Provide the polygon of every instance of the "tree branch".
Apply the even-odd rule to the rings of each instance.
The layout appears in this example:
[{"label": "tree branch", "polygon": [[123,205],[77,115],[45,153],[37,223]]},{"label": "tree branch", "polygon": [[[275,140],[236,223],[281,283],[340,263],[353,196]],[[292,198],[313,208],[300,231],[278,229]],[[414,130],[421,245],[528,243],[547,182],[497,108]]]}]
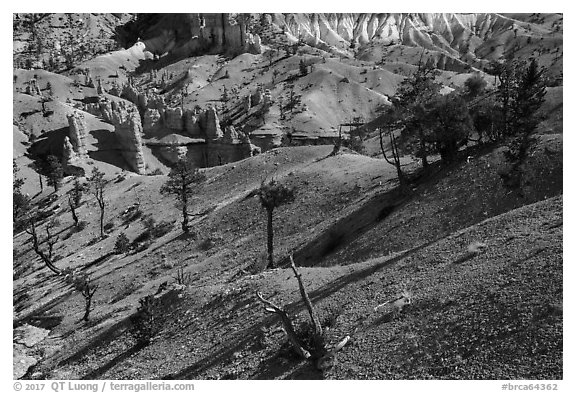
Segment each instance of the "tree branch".
[{"label": "tree branch", "polygon": [[305,359],[311,358],[310,352],[304,349],[294,330],[292,323],[286,312],[281,308],[277,306],[269,300],[265,299],[261,293],[257,292],[256,294],[259,300],[267,306],[265,310],[272,313],[275,313],[280,316],[281,319],[284,326],[284,329],[290,341],[295,349],[297,353]]},{"label": "tree branch", "polygon": [[323,334],[322,327],[307,293],[303,284],[301,277],[296,268],[292,254],[290,257],[291,267],[298,282],[299,287],[301,295],[304,301],[307,308],[315,330],[316,335],[320,336]]}]

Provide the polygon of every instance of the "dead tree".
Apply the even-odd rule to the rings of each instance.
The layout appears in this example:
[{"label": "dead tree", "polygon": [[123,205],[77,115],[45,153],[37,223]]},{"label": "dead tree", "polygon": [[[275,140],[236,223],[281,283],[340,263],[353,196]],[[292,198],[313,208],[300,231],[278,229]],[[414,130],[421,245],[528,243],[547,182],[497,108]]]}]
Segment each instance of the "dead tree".
[{"label": "dead tree", "polygon": [[324,348],[323,336],[324,336],[322,327],[319,319],[316,313],[308,295],[304,286],[301,275],[298,271],[295,265],[292,254],[290,256],[291,268],[296,278],[298,283],[301,296],[304,301],[305,305],[307,309],[314,328],[314,340],[317,348]]},{"label": "dead tree", "polygon": [[291,320],[286,312],[283,308],[276,305],[269,300],[265,299],[261,293],[257,291],[257,297],[265,306],[266,311],[279,315],[283,324],[286,333],[295,350],[302,358],[307,359],[315,360],[315,366],[320,370],[324,370],[332,366],[336,353],[344,347],[348,342],[351,336],[347,336],[337,344],[330,350],[326,343],[326,338],[319,319],[303,283],[302,278],[295,265],[292,255],[290,255],[291,268],[298,282],[300,293],[309,314],[314,329],[313,336],[313,344],[314,348],[306,348],[296,333]]},{"label": "dead tree", "polygon": [[35,221],[32,218],[29,223],[29,228],[25,231],[32,236],[33,248],[35,252],[41,259],[45,263],[47,267],[51,270],[57,275],[61,275],[62,271],[53,264],[54,260],[53,249],[54,251],[54,245],[58,242],[59,238],[51,234],[50,230],[54,225],[54,223],[49,223],[45,225],[46,237],[45,242],[47,246],[47,250],[43,250],[40,246],[40,242],[37,234]]},{"label": "dead tree", "polygon": [[294,329],[292,322],[283,308],[276,305],[270,301],[264,298],[260,292],[257,292],[257,296],[261,302],[265,304],[266,308],[264,309],[269,312],[274,313],[280,316],[282,322],[286,333],[289,339],[297,353],[302,357],[306,359],[310,358],[311,356],[310,352],[304,348],[300,340],[297,336]]}]

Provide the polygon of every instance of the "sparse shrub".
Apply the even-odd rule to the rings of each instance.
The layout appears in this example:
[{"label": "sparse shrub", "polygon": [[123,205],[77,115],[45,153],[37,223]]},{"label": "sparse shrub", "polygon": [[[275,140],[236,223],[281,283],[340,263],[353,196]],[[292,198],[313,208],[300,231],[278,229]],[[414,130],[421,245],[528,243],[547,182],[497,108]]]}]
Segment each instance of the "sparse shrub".
[{"label": "sparse shrub", "polygon": [[79,232],[86,228],[86,226],[89,224],[86,221],[80,220],[76,226],[75,228],[76,232]]},{"label": "sparse shrub", "polygon": [[184,272],[184,268],[179,268],[177,271],[176,276],[173,277],[178,285],[189,285],[192,281],[192,273],[190,272]]},{"label": "sparse shrub", "polygon": [[161,331],[164,320],[163,315],[162,303],[160,298],[156,298],[152,295],[147,295],[139,300],[140,304],[136,313],[131,318],[132,326],[131,333],[136,340],[138,345],[143,346],[149,345],[152,338],[158,334]]},{"label": "sparse shrub", "polygon": [[343,308],[341,304],[335,303],[330,303],[324,307],[320,312],[321,324],[324,328],[334,328],[336,325],[338,317],[343,313]]},{"label": "sparse shrub", "polygon": [[207,251],[211,249],[215,246],[215,240],[210,237],[206,237],[208,238],[205,238],[199,243],[198,248],[202,251]]},{"label": "sparse shrub", "polygon": [[129,251],[130,247],[130,243],[128,238],[124,232],[121,232],[118,236],[115,243],[114,252],[117,254],[123,254]]},{"label": "sparse shrub", "polygon": [[91,246],[97,243],[101,240],[103,239],[100,237],[95,237],[88,241],[88,242],[86,246]]},{"label": "sparse shrub", "polygon": [[363,154],[365,150],[361,137],[360,137],[356,135],[351,135],[350,138],[344,141],[344,145],[352,150],[356,151],[358,153]]},{"label": "sparse shrub", "polygon": [[161,237],[170,232],[173,226],[173,223],[167,221],[163,221],[157,224],[156,221],[152,216],[147,216],[142,219],[145,228],[145,232],[148,232],[148,237],[153,239]]},{"label": "sparse shrub", "polygon": [[174,223],[167,221],[163,221],[157,224],[155,220],[152,216],[147,216],[142,218],[143,223],[145,228],[144,232],[143,232],[134,239],[133,244],[138,252],[148,248],[152,240],[163,236],[171,231],[174,225]]},{"label": "sparse shrub", "polygon": [[305,320],[297,325],[295,328],[295,332],[296,336],[299,340],[303,347],[308,349],[312,355],[316,357],[316,356],[324,351],[326,345],[324,336],[316,334],[314,326],[309,320]]}]

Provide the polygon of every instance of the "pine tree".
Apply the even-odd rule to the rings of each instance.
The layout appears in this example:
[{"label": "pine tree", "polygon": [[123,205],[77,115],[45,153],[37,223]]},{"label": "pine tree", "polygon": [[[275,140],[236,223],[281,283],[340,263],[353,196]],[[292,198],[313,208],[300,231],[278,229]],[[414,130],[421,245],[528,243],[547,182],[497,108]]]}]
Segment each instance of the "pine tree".
[{"label": "pine tree", "polygon": [[182,230],[187,234],[189,233],[188,220],[188,204],[190,196],[196,191],[196,186],[204,181],[206,177],[204,173],[200,172],[198,168],[194,168],[191,163],[184,159],[181,159],[171,170],[168,176],[169,178],[160,190],[162,194],[171,194],[176,196],[179,205],[182,210]]},{"label": "pine tree", "polygon": [[430,152],[426,142],[426,107],[438,94],[441,87],[440,83],[434,81],[439,71],[428,65],[422,65],[421,60],[418,68],[414,74],[402,81],[398,90],[393,98],[393,105],[399,116],[404,119],[403,124],[402,136],[412,148],[416,157],[422,158],[422,165],[425,169],[428,165],[427,157]]},{"label": "pine tree", "polygon": [[433,144],[434,148],[440,155],[443,163],[448,164],[454,161],[459,148],[468,141],[468,137],[472,129],[472,121],[464,100],[455,94],[451,94],[446,96],[440,96],[431,102],[426,115],[427,123],[426,142]]},{"label": "pine tree", "polygon": [[273,213],[276,208],[288,203],[293,202],[295,198],[294,189],[291,189],[273,179],[267,183],[263,181],[259,190],[258,191],[258,195],[262,206],[266,209],[267,215],[267,241],[268,263],[268,268],[274,268],[273,245]]},{"label": "pine tree", "polygon": [[98,205],[100,209],[100,236],[104,239],[104,231],[103,226],[105,210],[104,189],[106,183],[104,179],[104,173],[101,172],[94,166],[91,176],[87,179],[90,186],[90,189],[96,198]]},{"label": "pine tree", "polygon": [[538,122],[537,111],[543,103],[546,92],[546,88],[543,75],[544,70],[539,68],[536,60],[532,60],[526,69],[521,74],[518,78],[517,85],[517,91],[515,96],[515,100],[512,106],[512,123],[515,134],[524,135],[530,134],[535,129]]},{"label": "pine tree", "polygon": [[15,225],[19,221],[20,217],[24,215],[30,208],[31,202],[30,198],[26,195],[22,193],[21,189],[24,183],[24,179],[22,179],[17,176],[19,169],[17,165],[15,160],[13,160],[13,222]]},{"label": "pine tree", "polygon": [[48,182],[47,180],[48,185],[54,187],[54,191],[57,192],[61,184],[63,177],[64,171],[63,173],[63,168],[60,162],[57,157],[53,155],[49,155],[46,160],[47,164],[47,172]]},{"label": "pine tree", "polygon": [[300,59],[299,66],[300,75],[303,76],[307,75],[308,74],[308,70],[306,65],[303,60],[304,59]]},{"label": "pine tree", "polygon": [[68,197],[68,204],[71,209],[71,213],[76,226],[80,225],[79,224],[79,220],[77,215],[76,210],[80,205],[83,193],[83,189],[79,182],[78,177],[74,177],[74,184],[72,189]]}]

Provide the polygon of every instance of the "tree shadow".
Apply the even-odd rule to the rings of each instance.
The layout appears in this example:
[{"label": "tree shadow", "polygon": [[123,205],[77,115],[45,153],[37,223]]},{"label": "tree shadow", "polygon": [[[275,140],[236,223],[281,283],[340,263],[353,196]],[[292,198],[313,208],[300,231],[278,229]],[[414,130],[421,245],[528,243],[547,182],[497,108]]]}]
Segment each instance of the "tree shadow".
[{"label": "tree shadow", "polygon": [[117,167],[128,170],[129,168],[121,153],[121,149],[119,149],[119,143],[115,133],[105,129],[100,129],[89,132],[97,141],[94,146],[96,147],[96,151],[89,151],[88,153],[90,158],[96,161],[104,162]]},{"label": "tree shadow", "polygon": [[111,256],[115,255],[115,251],[111,251],[95,259],[94,261],[90,262],[81,268],[82,271],[86,271],[90,268],[94,266],[96,266],[108,260]]},{"label": "tree shadow", "polygon": [[175,63],[187,57],[184,56],[177,55],[171,53],[157,59],[144,59],[139,61],[139,64],[135,70],[135,74],[140,74],[154,70],[158,70]]},{"label": "tree shadow", "polygon": [[[280,322],[279,316],[269,316],[256,323],[238,332],[224,343],[215,351],[206,355],[205,357],[176,373],[165,375],[160,379],[193,379],[197,377],[214,366],[230,360],[233,353],[238,351],[259,339],[260,329],[264,327],[269,327]],[[316,290],[309,292],[310,298],[313,302],[317,302],[341,290],[345,287],[357,281],[362,280],[380,270],[396,263],[439,240],[434,240],[411,249],[393,258],[381,262],[374,265],[348,275],[340,277],[332,282],[325,285]],[[305,368],[301,368],[292,372],[290,375],[295,379],[320,379],[320,376]],[[288,314],[296,314],[305,308],[303,301],[299,300],[283,306]],[[273,366],[268,366],[272,369],[268,371],[272,376],[279,371],[274,371]]]},{"label": "tree shadow", "polygon": [[103,365],[85,375],[79,379],[86,380],[94,380],[99,378],[109,370],[118,364],[129,358],[141,350],[144,346],[136,344],[124,352],[115,357]]},{"label": "tree shadow", "polygon": [[68,136],[69,127],[61,127],[61,128],[49,131],[42,134],[30,147],[28,151],[30,156],[34,158],[46,157],[52,155],[59,157],[62,156],[65,136]]},{"label": "tree shadow", "polygon": [[[129,316],[122,319],[105,329],[93,338],[89,343],[58,363],[58,367],[61,367],[67,364],[81,360],[89,351],[108,345],[125,332],[131,324]],[[121,354],[117,357],[123,356]]]}]

